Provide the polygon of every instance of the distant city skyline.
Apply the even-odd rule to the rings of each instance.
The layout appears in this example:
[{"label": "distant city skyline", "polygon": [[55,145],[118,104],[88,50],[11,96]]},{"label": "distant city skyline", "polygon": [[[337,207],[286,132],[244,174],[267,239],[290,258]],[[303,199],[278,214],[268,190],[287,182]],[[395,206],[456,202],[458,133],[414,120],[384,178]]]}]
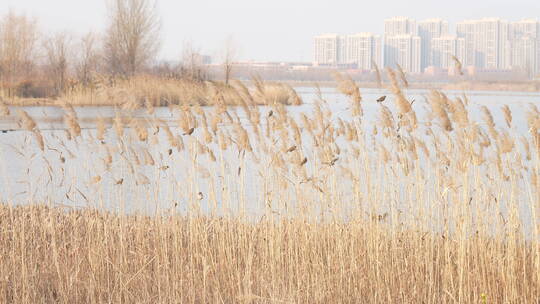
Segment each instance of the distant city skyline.
[{"label": "distant city skyline", "polygon": [[[361,2],[355,3],[344,0],[337,0],[332,2],[319,0],[303,0],[293,1],[277,0],[270,2],[239,0],[222,1],[214,0],[184,1],[160,0],[158,5],[162,18],[162,29],[163,47],[160,55],[161,59],[177,59],[181,56],[183,42],[190,42],[205,54],[216,56],[227,37],[232,36],[240,51],[239,60],[272,61],[296,61],[311,62],[313,57],[312,37],[321,33],[330,32],[341,34],[364,32],[371,32],[382,36],[384,25],[381,21],[396,15],[407,16],[419,20],[434,18],[443,18],[448,20],[453,30],[458,21],[494,16],[507,20],[517,20],[534,17],[534,13],[540,11],[540,1],[532,0],[518,0],[470,1],[460,0],[443,2],[427,0],[396,1],[382,0],[366,4]],[[10,9],[36,17],[44,33],[65,30],[78,34],[93,30],[99,33],[104,27],[107,12],[104,0],[89,1],[83,0],[2,0],[0,7],[0,14],[5,14]]]},{"label": "distant city skyline", "polygon": [[[524,19],[516,21],[510,21],[498,18],[485,18],[459,21],[451,32],[448,20],[436,18],[418,21],[412,18],[400,16],[384,20],[383,53],[380,57],[380,37],[375,33],[362,33],[363,36],[376,38],[366,42],[365,46],[351,45],[349,35],[326,34],[314,36],[314,64],[318,66],[345,66],[365,70],[372,70],[379,66],[400,68],[409,73],[418,74],[426,72],[435,73],[445,70],[450,74],[455,74],[454,66],[459,65],[468,70],[472,68],[495,71],[514,70],[524,71],[531,77],[537,76],[540,71],[540,21],[536,19]],[[358,49],[371,49],[369,53],[359,53]],[[350,52],[362,55],[352,58]],[[373,64],[367,65],[362,63],[371,60]]]}]

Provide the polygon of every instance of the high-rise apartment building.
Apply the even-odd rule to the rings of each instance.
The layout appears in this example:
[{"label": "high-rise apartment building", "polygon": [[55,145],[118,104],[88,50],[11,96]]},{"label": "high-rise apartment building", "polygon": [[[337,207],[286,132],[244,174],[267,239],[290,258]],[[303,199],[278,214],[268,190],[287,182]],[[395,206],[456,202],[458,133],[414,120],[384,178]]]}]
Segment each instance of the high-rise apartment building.
[{"label": "high-rise apartment building", "polygon": [[412,73],[421,73],[421,41],[420,37],[407,34],[405,35],[399,35],[386,37],[385,54],[385,66],[387,67],[396,68],[398,64],[407,72]]},{"label": "high-rise apartment building", "polygon": [[327,34],[314,37],[315,50],[314,61],[315,65],[326,65],[333,66],[341,64],[350,65],[356,65],[358,69],[370,70],[374,68],[373,63],[381,66],[381,37],[369,33],[361,33],[343,36],[335,34]]},{"label": "high-rise apartment building", "polygon": [[465,39],[447,35],[448,36],[437,37],[439,38],[433,38],[431,42],[431,51],[432,65],[439,68],[448,69],[455,66],[456,64],[453,58],[454,55],[459,60],[465,56]]},{"label": "high-rise apartment building", "polygon": [[417,35],[416,20],[405,17],[395,17],[384,20],[384,31],[385,29],[384,35],[386,36],[407,35],[405,34],[413,35]]},{"label": "high-rise apartment building", "polygon": [[315,64],[320,65],[336,65],[342,61],[342,56],[341,52],[343,51],[341,45],[342,40],[341,40],[339,35],[335,34],[325,34],[314,37],[314,60]]},{"label": "high-rise apartment building", "polygon": [[416,20],[404,17],[395,17],[384,21],[385,25],[384,63],[385,67],[396,68],[399,64],[406,72],[415,73],[421,73],[421,62],[422,58],[421,45],[421,38],[417,35]]},{"label": "high-rise apartment building", "polygon": [[422,72],[426,67],[434,65],[432,55],[432,39],[438,38],[449,35],[449,24],[447,21],[440,19],[429,19],[422,21],[418,22],[418,35],[421,39],[422,51],[421,50],[422,55],[421,66]]},{"label": "high-rise apartment building", "polygon": [[375,68],[373,64],[374,63],[381,67],[381,60],[382,48],[380,36],[377,36],[370,33],[359,33],[346,36],[346,43],[347,63],[356,65],[358,69],[366,70],[370,70]]},{"label": "high-rise apartment building", "polygon": [[457,28],[457,37],[465,39],[465,56],[462,60],[464,65],[469,66],[475,66],[484,69],[506,69],[510,67],[509,25],[507,21],[495,18],[487,18],[478,20],[470,20],[458,23]]},{"label": "high-rise apartment building", "polygon": [[540,73],[540,24],[539,20],[529,19],[527,20],[523,20],[511,23],[509,33],[511,48],[511,65],[513,69],[519,69],[525,71],[531,77]]}]

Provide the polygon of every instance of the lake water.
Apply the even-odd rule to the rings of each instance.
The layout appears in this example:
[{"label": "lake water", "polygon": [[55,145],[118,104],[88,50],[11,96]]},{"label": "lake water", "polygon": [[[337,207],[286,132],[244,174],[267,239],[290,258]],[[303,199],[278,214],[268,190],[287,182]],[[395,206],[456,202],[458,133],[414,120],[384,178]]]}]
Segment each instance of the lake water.
[{"label": "lake water", "polygon": [[[165,212],[192,212],[196,210],[203,212],[245,212],[252,215],[262,215],[269,202],[277,204],[272,212],[285,213],[294,204],[299,204],[299,191],[304,191],[298,183],[291,187],[281,189],[278,184],[266,185],[264,176],[275,174],[266,168],[272,163],[267,159],[255,159],[251,156],[241,157],[233,150],[222,152],[212,143],[217,161],[213,162],[209,154],[200,154],[194,158],[197,142],[192,139],[199,135],[200,130],[195,131],[194,136],[183,136],[176,123],[177,115],[168,108],[157,108],[151,117],[142,109],[129,113],[142,119],[159,119],[168,123],[175,134],[181,135],[187,148],[183,152],[171,151],[165,132],[156,133],[148,142],[140,143],[133,135],[119,139],[111,128],[103,142],[96,140],[95,117],[113,118],[119,110],[112,107],[87,107],[75,109],[82,127],[82,136],[73,141],[67,140],[65,126],[62,121],[64,110],[54,107],[25,107],[25,111],[36,120],[45,140],[45,151],[40,151],[31,132],[19,130],[14,107],[10,117],[0,119],[0,139],[0,201],[11,204],[34,202],[70,207],[95,207],[126,212],[160,213]],[[505,125],[501,108],[504,104],[509,106],[515,118],[511,132],[514,137],[527,134],[526,114],[531,104],[540,104],[540,93],[520,92],[466,92],[470,106],[470,115],[473,120],[482,122],[480,107],[486,105],[491,111],[498,126]],[[388,91],[376,89],[362,89],[364,125],[376,124],[380,107],[375,100],[382,95],[389,95],[385,103],[393,110],[393,98]],[[350,120],[349,100],[329,87],[321,91],[336,124],[339,119]],[[296,88],[304,101],[304,105],[287,107],[293,117],[303,113],[310,115],[314,108],[315,92],[314,88]],[[421,122],[424,118],[427,107],[425,99],[430,93],[425,90],[408,90],[407,95],[410,100],[415,100],[413,106]],[[337,182],[338,199],[352,195],[350,181]],[[530,230],[532,214],[524,207],[519,210]],[[248,121],[240,107],[235,109],[244,124],[248,125]],[[451,91],[445,92],[451,98],[462,97],[464,92]],[[260,111],[264,115],[270,112],[270,108],[261,106]],[[306,168],[315,175],[313,164],[307,163]],[[390,207],[390,202],[385,206],[381,204],[381,214]],[[384,199],[384,187],[375,192]],[[113,156],[113,162],[108,164],[106,160],[109,154]],[[133,157],[138,158],[139,165],[133,166]],[[152,134],[158,130],[150,129],[148,133]],[[305,196],[312,199],[313,193]]]}]

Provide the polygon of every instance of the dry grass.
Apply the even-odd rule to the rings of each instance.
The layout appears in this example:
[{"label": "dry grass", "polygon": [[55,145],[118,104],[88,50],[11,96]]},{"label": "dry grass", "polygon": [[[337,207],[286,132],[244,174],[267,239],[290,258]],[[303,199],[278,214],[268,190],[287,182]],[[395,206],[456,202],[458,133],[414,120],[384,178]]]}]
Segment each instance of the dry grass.
[{"label": "dry grass", "polygon": [[46,105],[61,106],[67,104],[74,106],[120,106],[129,109],[151,106],[160,106],[190,104],[197,104],[202,106],[211,105],[221,102],[231,105],[239,105],[241,97],[253,99],[259,104],[283,103],[290,105],[297,105],[303,103],[292,87],[286,84],[274,83],[261,83],[266,89],[264,93],[257,90],[246,90],[244,95],[239,95],[238,86],[232,87],[220,82],[201,82],[145,75],[139,75],[127,79],[106,77],[96,77],[95,81],[88,85],[77,85],[69,88],[60,96],[54,99],[38,98],[5,98],[5,103],[9,105],[25,106]]},{"label": "dry grass", "polygon": [[[27,160],[28,189],[20,195],[32,202],[49,202],[45,204],[14,208],[9,200],[0,209],[0,302],[26,303],[30,302],[247,303],[534,303],[540,302],[540,121],[537,108],[532,106],[524,118],[512,113],[510,107],[495,109],[482,108],[482,120],[473,121],[468,99],[450,98],[441,92],[432,92],[426,102],[410,102],[401,87],[397,72],[389,70],[390,90],[394,96],[378,106],[378,120],[373,124],[363,115],[366,104],[356,83],[338,74],[339,90],[350,99],[349,118],[336,117],[320,93],[310,113],[291,113],[284,103],[294,103],[296,96],[287,87],[255,81],[251,91],[237,81],[228,86],[217,83],[206,84],[207,96],[212,96],[212,107],[186,101],[170,107],[170,120],[155,115],[153,101],[134,99],[112,119],[98,118],[95,130],[82,130],[76,109],[64,102],[65,135],[47,134],[27,112],[16,112],[24,136],[9,146],[21,160]],[[527,123],[528,130],[518,141],[513,138],[517,122]],[[132,105],[147,107],[145,116],[130,116]],[[80,210],[70,204],[83,200],[88,208]],[[144,208],[138,213],[129,208],[140,202]],[[417,116],[418,105],[426,109],[427,115]],[[502,123],[498,124],[494,110],[501,110]],[[270,104],[270,109],[263,113],[258,103]],[[8,185],[16,177],[8,175],[5,179]],[[87,166],[76,167],[77,160]]]},{"label": "dry grass", "polygon": [[534,246],[519,239],[511,244],[478,237],[456,242],[438,234],[409,231],[393,233],[378,221],[359,221],[346,224],[337,222],[319,223],[298,220],[249,223],[236,219],[173,216],[167,217],[119,216],[93,211],[70,211],[37,206],[12,208],[4,206],[0,208],[0,253],[3,262],[0,266],[0,300],[4,303],[198,303],[339,303],[482,303],[482,293],[486,293],[488,303],[534,303],[538,295],[538,268],[529,257],[535,255]]}]

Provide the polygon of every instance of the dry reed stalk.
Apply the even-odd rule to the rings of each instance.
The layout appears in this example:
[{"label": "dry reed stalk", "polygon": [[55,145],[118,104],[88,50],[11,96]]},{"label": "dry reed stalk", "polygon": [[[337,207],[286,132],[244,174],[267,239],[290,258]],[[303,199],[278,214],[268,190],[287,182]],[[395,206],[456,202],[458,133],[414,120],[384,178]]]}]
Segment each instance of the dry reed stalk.
[{"label": "dry reed stalk", "polygon": [[106,127],[104,119],[102,117],[98,117],[97,121],[96,122],[96,136],[99,141],[103,141],[105,139],[106,131]]},{"label": "dry reed stalk", "polygon": [[372,65],[376,75],[377,86],[380,88],[381,88],[383,84],[382,81],[382,76],[379,68],[375,61],[372,61]]},{"label": "dry reed stalk", "polygon": [[507,125],[508,128],[511,128],[512,118],[512,113],[508,105],[504,105],[502,108],[503,113],[504,115],[505,121]]},{"label": "dry reed stalk", "polygon": [[31,131],[33,131],[37,126],[36,122],[30,117],[26,111],[22,110],[17,110],[17,114],[19,117],[19,122],[24,130]]},{"label": "dry reed stalk", "polygon": [[117,111],[113,120],[113,124],[118,138],[122,138],[124,134],[124,124],[121,116],[120,115],[118,111]]},{"label": "dry reed stalk", "polygon": [[155,164],[155,161],[153,157],[147,148],[143,150],[144,153],[145,165],[152,166],[156,165]]},{"label": "dry reed stalk", "polygon": [[495,128],[495,123],[492,115],[490,111],[486,106],[482,106],[482,112],[484,121],[486,124],[488,128],[488,130],[491,136],[494,140],[497,140],[499,135]]},{"label": "dry reed stalk", "polygon": [[409,86],[408,80],[407,80],[405,72],[402,67],[398,64],[397,63],[397,68],[399,76],[405,88],[408,88]]}]

